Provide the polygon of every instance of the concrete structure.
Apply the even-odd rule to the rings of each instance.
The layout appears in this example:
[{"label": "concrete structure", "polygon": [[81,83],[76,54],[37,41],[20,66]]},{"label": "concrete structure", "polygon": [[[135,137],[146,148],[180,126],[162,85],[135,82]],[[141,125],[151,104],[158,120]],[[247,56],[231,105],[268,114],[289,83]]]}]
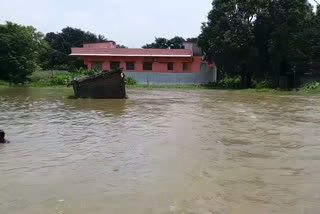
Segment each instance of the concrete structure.
[{"label": "concrete structure", "polygon": [[194,43],[184,43],[185,49],[132,49],[116,48],[116,43],[112,41],[103,43],[85,44],[84,43],[83,48],[72,48],[71,56],[83,58],[85,66],[86,64],[89,69],[112,70],[111,69],[123,68],[126,75],[135,79],[138,83],[145,84],[202,84],[216,81],[216,70],[214,65],[209,65],[202,60],[201,51]]}]

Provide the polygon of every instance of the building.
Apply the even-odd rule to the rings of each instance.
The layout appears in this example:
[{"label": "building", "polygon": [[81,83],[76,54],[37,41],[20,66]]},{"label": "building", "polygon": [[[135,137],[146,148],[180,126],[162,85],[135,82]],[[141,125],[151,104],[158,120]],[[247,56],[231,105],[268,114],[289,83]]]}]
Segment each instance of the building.
[{"label": "building", "polygon": [[166,84],[170,85],[175,84],[202,84],[216,81],[216,70],[213,65],[209,65],[202,60],[201,51],[195,44],[186,42],[184,45],[185,49],[135,49],[117,48],[115,42],[111,41],[103,43],[98,43],[84,44],[82,48],[72,48],[71,56],[82,58],[88,69],[110,70],[111,69],[123,68],[126,75],[135,79],[138,83],[145,84]]}]

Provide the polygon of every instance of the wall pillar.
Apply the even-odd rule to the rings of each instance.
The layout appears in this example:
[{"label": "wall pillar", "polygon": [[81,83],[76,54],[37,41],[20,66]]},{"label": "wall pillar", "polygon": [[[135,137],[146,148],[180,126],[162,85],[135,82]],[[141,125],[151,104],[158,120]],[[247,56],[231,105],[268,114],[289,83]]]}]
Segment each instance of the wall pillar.
[{"label": "wall pillar", "polygon": [[105,70],[111,71],[110,70],[110,62],[108,61],[104,61],[102,66],[104,71]]},{"label": "wall pillar", "polygon": [[92,69],[92,63],[91,62],[87,62],[87,69],[90,70]]},{"label": "wall pillar", "polygon": [[126,62],[124,61],[120,61],[120,68],[123,68],[124,71],[126,71]]},{"label": "wall pillar", "polygon": [[136,61],[135,64],[135,71],[138,72],[142,72],[143,70],[143,65],[142,61]]},{"label": "wall pillar", "polygon": [[183,72],[183,63],[181,62],[178,62],[174,63],[174,72]]}]

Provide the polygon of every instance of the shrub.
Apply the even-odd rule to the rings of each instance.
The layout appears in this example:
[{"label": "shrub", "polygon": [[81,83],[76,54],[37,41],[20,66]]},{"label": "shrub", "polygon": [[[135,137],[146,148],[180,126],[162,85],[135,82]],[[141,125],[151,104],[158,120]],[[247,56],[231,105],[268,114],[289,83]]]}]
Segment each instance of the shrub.
[{"label": "shrub", "polygon": [[85,76],[89,76],[94,75],[98,73],[101,73],[101,71],[97,69],[93,69],[89,70],[84,68],[79,68],[81,69],[77,69],[74,73],[79,73]]},{"label": "shrub", "polygon": [[137,85],[137,81],[131,77],[126,77],[125,80],[126,85]]},{"label": "shrub", "polygon": [[232,89],[239,89],[243,88],[243,86],[241,82],[241,78],[239,76],[233,77],[227,77],[229,76],[226,77],[219,81],[219,86],[220,84],[223,88]]},{"label": "shrub", "polygon": [[275,84],[271,81],[267,80],[263,80],[263,81],[258,82],[255,84],[255,88],[259,89],[268,88],[275,88]]},{"label": "shrub", "polygon": [[57,73],[53,71],[49,71],[47,72],[37,72],[33,74],[33,75],[29,77],[30,79],[29,85],[34,86],[38,86],[42,87],[47,86],[61,86],[66,85],[72,81],[75,77],[79,77],[84,76],[83,74],[75,73]]},{"label": "shrub", "polygon": [[301,88],[301,90],[307,93],[318,93],[316,94],[320,93],[320,82],[311,82],[313,83],[308,83],[304,85],[305,86]]},{"label": "shrub", "polygon": [[320,83],[318,82],[313,82],[311,83],[304,84],[306,85],[302,88],[309,90],[316,89],[320,88]]}]

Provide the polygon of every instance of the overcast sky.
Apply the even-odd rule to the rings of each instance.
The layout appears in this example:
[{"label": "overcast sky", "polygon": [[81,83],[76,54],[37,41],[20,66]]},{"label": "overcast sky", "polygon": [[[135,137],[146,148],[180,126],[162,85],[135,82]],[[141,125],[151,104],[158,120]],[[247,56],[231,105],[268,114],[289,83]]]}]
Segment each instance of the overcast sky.
[{"label": "overcast sky", "polygon": [[102,34],[107,38],[129,47],[140,47],[145,44],[154,41],[154,37],[162,37],[171,38],[175,36],[181,36],[185,38],[192,37],[196,37],[200,32],[201,23],[206,21],[206,17],[211,8],[211,4],[212,0],[89,0],[0,0],[0,23],[10,21],[25,25],[31,25],[35,27],[40,31],[44,33],[51,32],[57,32],[67,26],[75,27],[98,34]]}]

